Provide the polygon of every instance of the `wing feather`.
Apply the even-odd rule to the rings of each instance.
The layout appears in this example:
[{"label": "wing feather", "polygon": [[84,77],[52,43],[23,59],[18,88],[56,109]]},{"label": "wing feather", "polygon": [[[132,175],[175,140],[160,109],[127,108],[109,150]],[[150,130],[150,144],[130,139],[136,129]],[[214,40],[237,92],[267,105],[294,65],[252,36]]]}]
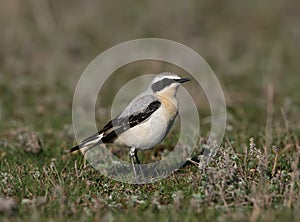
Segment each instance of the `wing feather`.
[{"label": "wing feather", "polygon": [[[141,123],[147,119],[161,106],[161,102],[156,99],[151,95],[143,95],[145,96],[135,98],[126,108],[120,115],[109,122],[98,132],[83,140],[79,145],[72,148],[70,152],[83,148],[87,147],[87,143],[89,149],[98,145],[102,143],[109,143],[114,142],[118,135],[119,135],[131,128]],[[95,141],[95,143],[92,142]]]}]

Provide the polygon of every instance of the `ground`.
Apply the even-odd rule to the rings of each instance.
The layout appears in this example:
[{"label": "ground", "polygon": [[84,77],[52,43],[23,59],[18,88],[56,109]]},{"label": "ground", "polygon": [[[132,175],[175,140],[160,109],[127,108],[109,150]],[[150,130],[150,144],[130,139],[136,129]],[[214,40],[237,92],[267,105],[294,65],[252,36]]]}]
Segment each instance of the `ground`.
[{"label": "ground", "polygon": [[[40,1],[36,0],[26,1],[0,1],[0,21],[1,29],[0,58],[0,221],[112,221],[151,221],[156,220],[171,221],[242,221],[277,221],[286,220],[297,221],[300,213],[300,183],[299,178],[300,134],[300,62],[300,28],[299,2],[293,1],[286,2],[280,1],[198,1],[191,0],[175,3],[168,1],[108,1]],[[80,153],[70,155],[66,151],[76,143],[72,127],[72,101],[77,81],[89,62],[106,49],[126,40],[147,37],[156,37],[174,40],[193,48],[206,60],[216,74],[223,88],[227,106],[227,123],[225,135],[220,145],[207,142],[209,126],[209,106],[203,93],[195,98],[202,122],[200,140],[192,155],[192,159],[166,179],[143,185],[132,185],[114,181],[101,174],[85,162]],[[178,67],[154,61],[144,61],[119,69],[103,89],[96,112],[99,128],[106,123],[113,97],[125,82],[141,73],[157,73],[168,70],[177,71],[182,75],[187,74]],[[139,153],[142,162],[156,161],[165,156],[173,147],[179,132],[175,128],[155,150]],[[118,156],[128,161],[128,152],[115,150]],[[191,93],[195,86],[191,84]]]}]

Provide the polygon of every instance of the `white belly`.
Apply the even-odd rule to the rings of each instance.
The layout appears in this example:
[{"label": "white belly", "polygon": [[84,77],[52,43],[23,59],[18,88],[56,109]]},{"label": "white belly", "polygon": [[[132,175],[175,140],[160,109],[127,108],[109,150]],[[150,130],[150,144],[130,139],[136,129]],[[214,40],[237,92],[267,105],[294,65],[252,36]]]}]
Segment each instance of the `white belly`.
[{"label": "white belly", "polygon": [[119,137],[116,141],[117,143],[121,143],[125,144],[130,147],[134,147],[138,149],[149,149],[155,146],[161,142],[165,137],[172,125],[177,114],[177,113],[170,118],[164,118],[166,114],[162,109],[158,109],[155,113],[152,114],[151,118],[144,122],[119,135]]}]

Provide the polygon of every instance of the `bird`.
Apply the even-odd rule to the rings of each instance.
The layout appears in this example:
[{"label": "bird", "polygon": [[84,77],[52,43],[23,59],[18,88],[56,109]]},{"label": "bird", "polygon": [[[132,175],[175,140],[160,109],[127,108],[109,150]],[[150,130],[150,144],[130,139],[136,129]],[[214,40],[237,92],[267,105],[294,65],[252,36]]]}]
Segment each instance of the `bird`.
[{"label": "bird", "polygon": [[113,143],[130,147],[129,155],[135,178],[137,178],[137,175],[134,162],[140,164],[137,154],[137,150],[145,150],[150,149],[156,146],[165,138],[173,124],[178,114],[178,102],[176,96],[179,86],[183,83],[190,81],[192,79],[186,78],[182,78],[177,74],[170,72],[165,72],[158,74],[156,74],[146,90],[137,95],[120,114],[107,123],[101,130],[83,140],[77,145],[70,149],[70,153],[79,150],[84,150],[84,152],[101,144],[106,144]]}]

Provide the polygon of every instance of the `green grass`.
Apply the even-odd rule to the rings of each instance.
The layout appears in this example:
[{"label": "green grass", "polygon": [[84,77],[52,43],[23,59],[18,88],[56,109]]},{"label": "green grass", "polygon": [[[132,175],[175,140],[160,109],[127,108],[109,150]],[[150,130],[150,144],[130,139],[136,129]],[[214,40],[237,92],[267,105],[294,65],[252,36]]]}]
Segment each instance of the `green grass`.
[{"label": "green grass", "polygon": [[[299,154],[292,150],[280,152],[274,175],[272,175],[272,168],[274,164],[274,152],[269,158],[267,168],[264,168],[264,156],[258,148],[247,148],[247,158],[244,152],[235,152],[232,147],[237,147],[237,144],[231,145],[225,143],[224,147],[217,148],[218,153],[214,156],[208,166],[199,168],[197,164],[189,163],[167,178],[158,182],[142,185],[132,185],[120,183],[109,179],[90,167],[83,168],[81,155],[64,155],[58,145],[53,149],[45,147],[39,155],[26,152],[20,148],[7,146],[3,150],[0,166],[1,192],[3,196],[13,197],[16,202],[16,208],[2,212],[2,216],[8,217],[12,220],[28,220],[53,219],[61,221],[67,219],[76,221],[109,218],[122,221],[139,220],[151,220],[155,219],[164,220],[197,220],[201,218],[206,221],[217,218],[232,219],[236,220],[254,218],[265,220],[278,220],[287,216],[293,219],[293,213],[299,213],[299,178],[293,178],[294,173],[298,175],[298,167]],[[201,145],[202,149],[207,149],[208,145]],[[203,161],[206,156],[198,155]]]},{"label": "green grass", "polygon": [[[189,0],[184,3],[159,2],[155,0],[150,3],[90,1],[88,5],[82,1],[16,1],[9,4],[0,3],[0,23],[2,30],[0,45],[0,221],[203,221],[297,221],[300,213],[299,147],[300,131],[300,83],[299,7],[298,3],[255,1],[249,3],[232,0],[222,4],[218,1],[199,1]],[[65,152],[76,143],[72,128],[72,98],[80,75],[91,60],[104,50],[123,41],[144,37],[158,37],[171,39],[183,43],[199,52],[213,68],[224,89],[228,112],[227,127],[222,145],[215,147],[216,153],[210,154],[211,145],[206,142],[210,124],[201,125],[201,140],[195,149],[192,160],[164,180],[145,185],[133,185],[117,182],[102,175],[84,162],[81,154],[70,155]],[[107,121],[112,97],[123,83],[139,73],[156,73],[168,70],[178,70],[182,76],[186,74],[177,67],[158,62],[149,61],[129,65],[118,70],[113,78],[117,83],[108,82],[102,96],[109,95],[107,100],[100,100],[97,108],[101,107],[104,114],[97,116],[99,128]],[[155,150],[138,153],[144,163],[157,160],[171,150],[179,132],[175,130]],[[201,120],[209,116],[208,105],[204,95],[196,94]],[[116,153],[121,159],[128,160],[128,152],[123,151]],[[274,94],[267,91],[268,86],[274,88]],[[50,2],[45,7],[37,2]],[[192,93],[194,85],[190,84]]]}]

